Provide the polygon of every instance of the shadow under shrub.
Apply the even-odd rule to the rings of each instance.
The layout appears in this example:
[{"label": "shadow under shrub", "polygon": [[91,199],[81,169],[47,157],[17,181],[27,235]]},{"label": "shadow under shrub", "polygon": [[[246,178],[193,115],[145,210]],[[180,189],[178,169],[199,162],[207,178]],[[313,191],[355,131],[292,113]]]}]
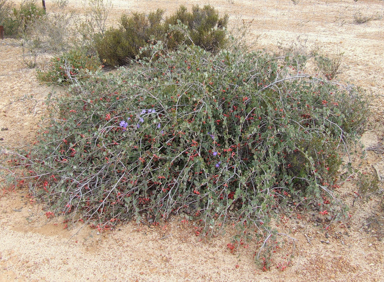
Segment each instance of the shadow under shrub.
[{"label": "shadow under shrub", "polygon": [[[96,36],[95,45],[100,58],[103,63],[113,66],[125,65],[138,56],[149,54],[140,54],[140,49],[150,42],[163,41],[169,50],[175,50],[179,44],[194,44],[203,48],[208,51],[216,52],[224,46],[226,42],[226,29],[228,21],[227,15],[220,19],[218,12],[212,7],[208,5],[201,8],[194,6],[191,13],[183,6],[173,15],[163,20],[164,11],[159,9],[155,12],[151,12],[147,17],[144,13],[133,13],[132,16],[123,15],[120,20],[120,26],[118,29],[112,28],[105,32],[105,34]],[[183,32],[175,30],[171,30],[170,25],[176,25],[178,21],[187,26],[190,36],[187,41]]]},{"label": "shadow under shrub", "polygon": [[[291,75],[290,68],[295,58],[282,60],[264,52],[245,53],[241,50],[223,50],[214,55],[196,46],[180,46],[177,52],[166,53],[160,43],[145,49],[157,60],[139,62],[130,69],[121,69],[118,73],[101,75],[71,87],[68,95],[50,100],[51,115],[36,144],[17,161],[29,170],[29,177],[38,180],[30,188],[36,196],[45,199],[55,213],[75,216],[91,220],[108,228],[116,222],[132,219],[156,222],[182,212],[189,218],[198,220],[198,231],[205,235],[216,234],[223,222],[234,221],[242,228],[247,227],[266,232],[273,209],[284,209],[289,202],[291,206],[308,206],[332,197],[333,181],[341,161],[340,154],[348,150],[348,141],[353,140],[365,121],[366,103],[357,90],[301,74]],[[352,100],[356,110],[349,112],[340,105]],[[327,206],[328,211],[338,213],[337,206]]]}]

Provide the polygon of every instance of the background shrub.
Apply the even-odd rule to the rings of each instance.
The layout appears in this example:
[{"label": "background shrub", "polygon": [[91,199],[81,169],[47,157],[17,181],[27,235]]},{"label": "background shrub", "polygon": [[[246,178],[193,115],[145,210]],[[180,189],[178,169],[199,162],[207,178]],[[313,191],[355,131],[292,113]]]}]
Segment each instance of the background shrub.
[{"label": "background shrub", "polygon": [[25,32],[30,24],[31,24],[37,19],[45,15],[45,11],[42,7],[38,6],[37,5],[35,0],[29,0],[22,2],[19,9],[14,8],[13,13],[18,23],[19,27],[19,32]]},{"label": "background shrub", "polygon": [[111,7],[109,1],[99,0],[86,1],[83,10],[86,13],[79,15],[73,10],[66,7],[68,0],[55,0],[48,13],[33,20],[28,26],[26,31],[21,34],[22,40],[23,54],[24,62],[31,67],[36,65],[37,57],[42,54],[50,53],[54,55],[61,54],[70,50],[78,50],[74,53],[81,49],[83,54],[93,55],[97,54],[95,49],[94,42],[95,34],[103,34],[105,27],[105,23]]},{"label": "background shrub", "polygon": [[364,14],[360,11],[358,12],[356,12],[353,17],[354,17],[354,22],[357,24],[362,24],[366,23],[370,21],[381,20],[383,17],[383,15],[381,15],[378,13],[376,13],[372,15],[367,16],[369,15]]},{"label": "background shrub", "polygon": [[[228,22],[228,15],[226,15],[222,18],[219,18],[218,12],[211,6],[207,5],[202,8],[198,6],[193,6],[192,13],[188,12],[186,7],[182,6],[179,9],[176,13],[165,20],[166,28],[170,25],[177,25],[178,21],[187,26],[190,34],[190,37],[195,45],[199,46],[208,51],[212,52],[216,52],[224,46],[226,41],[226,29]],[[167,47],[172,50],[176,48],[178,44],[185,41],[185,35],[179,31],[175,31],[168,35],[167,40]],[[189,44],[193,43],[187,40],[185,43]]]},{"label": "background shrub", "polygon": [[331,80],[336,78],[339,73],[340,75],[340,67],[342,64],[342,58],[343,54],[337,54],[332,58],[325,56],[319,55],[315,56],[315,60],[318,68],[328,80]]},{"label": "background shrub", "polygon": [[113,66],[127,64],[139,54],[140,49],[148,43],[153,35],[156,39],[160,38],[164,32],[164,25],[160,23],[164,12],[159,9],[157,11],[150,13],[147,18],[144,13],[133,13],[131,17],[123,14],[120,20],[120,28],[116,29],[112,28],[105,33],[105,35],[100,35],[96,37],[96,49],[103,63]]},{"label": "background shrub", "polygon": [[89,76],[88,72],[90,71],[94,72],[100,68],[100,62],[96,56],[91,56],[82,50],[78,49],[74,49],[59,56],[52,58],[49,66],[47,70],[38,70],[37,73],[38,79],[45,82],[56,84],[64,84],[68,83],[72,80],[81,80]]},{"label": "background shrub", "polygon": [[[138,56],[142,47],[149,42],[163,41],[169,50],[175,50],[179,44],[184,43],[188,45],[193,43],[203,48],[208,51],[216,52],[225,45],[226,41],[225,29],[228,22],[228,17],[226,14],[223,18],[219,18],[218,12],[211,6],[205,6],[201,10],[198,6],[194,6],[190,14],[185,7],[181,6],[175,14],[163,20],[164,11],[159,9],[155,12],[151,12],[147,17],[144,13],[133,13],[132,16],[123,15],[120,20],[120,26],[118,29],[112,28],[103,35],[96,36],[96,48],[101,60],[105,63],[112,66],[121,65],[125,65]],[[176,25],[178,21],[187,26],[190,36],[187,41],[183,32],[176,30],[171,30],[169,25]]]},{"label": "background shrub", "polygon": [[23,36],[23,46],[28,50],[40,53],[60,53],[74,48],[78,42],[78,34],[73,25],[73,21],[76,21],[76,16],[70,12],[64,13],[49,13],[44,16],[37,19],[31,24],[29,26],[27,32]]},{"label": "background shrub", "polygon": [[0,0],[0,23],[2,23],[1,21],[6,17],[10,8],[9,9],[10,2],[9,4],[8,0]]},{"label": "background shrub", "polygon": [[13,12],[12,14],[14,4],[11,2],[7,0],[0,0],[0,23],[4,28],[4,34],[9,36],[10,35],[16,34],[17,29],[18,29],[16,20],[13,16]]},{"label": "background shrub", "polygon": [[23,1],[19,6],[19,8],[14,7],[13,3],[6,0],[0,0],[0,24],[4,26],[4,31],[5,35],[12,36],[16,36],[20,35],[26,31],[30,24],[31,24],[36,20],[44,15],[45,13],[44,9],[37,5],[35,0],[31,0]]},{"label": "background shrub", "polygon": [[4,23],[4,19],[8,17],[10,17],[9,16],[11,9],[11,3],[7,0],[0,0],[0,25],[3,25]]}]

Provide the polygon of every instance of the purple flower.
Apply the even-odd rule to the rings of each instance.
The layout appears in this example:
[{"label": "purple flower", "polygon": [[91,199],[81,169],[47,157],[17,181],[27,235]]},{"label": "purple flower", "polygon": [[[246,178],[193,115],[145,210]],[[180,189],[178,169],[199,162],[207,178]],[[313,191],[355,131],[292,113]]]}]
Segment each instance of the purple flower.
[{"label": "purple flower", "polygon": [[145,114],[146,112],[146,110],[142,110],[141,113],[141,114]]},{"label": "purple flower", "polygon": [[222,162],[218,162],[215,166],[217,167],[215,168],[219,168],[221,163]]},{"label": "purple flower", "polygon": [[214,139],[215,137],[212,133],[211,135],[208,131],[208,136],[209,134],[211,138]]},{"label": "purple flower", "polygon": [[144,122],[144,119],[140,117],[139,121],[142,123]]},{"label": "purple flower", "polygon": [[165,131],[161,131],[161,134],[165,133],[163,132]]},{"label": "purple flower", "polygon": [[140,126],[141,125],[137,124],[137,128],[140,128]]},{"label": "purple flower", "polygon": [[159,129],[161,128],[161,124],[159,123],[157,126],[158,130]]},{"label": "purple flower", "polygon": [[119,125],[120,125],[121,128],[122,126],[124,132],[128,126],[128,123],[123,120],[124,121],[121,121]]},{"label": "purple flower", "polygon": [[218,153],[217,152],[213,152],[213,156],[216,156]]}]

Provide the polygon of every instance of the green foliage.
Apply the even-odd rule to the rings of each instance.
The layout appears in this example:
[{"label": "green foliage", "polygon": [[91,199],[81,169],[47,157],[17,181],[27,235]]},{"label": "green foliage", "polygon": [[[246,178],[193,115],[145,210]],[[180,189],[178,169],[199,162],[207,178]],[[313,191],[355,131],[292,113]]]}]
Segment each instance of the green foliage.
[{"label": "green foliage", "polygon": [[339,73],[340,75],[340,68],[342,61],[342,55],[344,54],[338,54],[338,55],[333,58],[332,58],[325,56],[316,56],[315,59],[317,65],[319,69],[328,80],[333,80]]},{"label": "green foliage", "polygon": [[359,171],[357,181],[358,192],[361,198],[366,201],[371,198],[373,194],[378,192],[379,190],[379,178],[376,173],[372,174],[368,173],[360,173]]},{"label": "green foliage", "polygon": [[4,34],[7,35],[11,35],[16,33],[17,28],[17,24],[16,20],[12,17],[13,3],[8,1],[9,0],[0,0],[0,23],[4,28]]},{"label": "green foliage", "polygon": [[96,38],[96,48],[100,58],[104,63],[113,66],[127,64],[139,54],[141,48],[146,45],[151,38],[151,36],[155,36],[156,38],[160,38],[164,32],[164,27],[161,23],[162,16],[164,12],[159,9],[155,12],[150,13],[148,17],[141,13],[133,13],[131,17],[123,15],[120,20],[120,28],[116,29],[112,28],[106,32],[104,36],[100,35]]},{"label": "green foliage", "polygon": [[[309,174],[311,174],[310,168],[311,166],[310,162],[313,161],[316,165],[315,171],[321,175],[322,175],[322,185],[329,185],[329,183],[333,183],[337,175],[338,170],[341,164],[341,160],[338,154],[333,152],[337,150],[334,144],[325,141],[323,137],[318,138],[314,136],[310,139],[304,140],[302,141],[298,140],[297,147],[302,149],[296,149],[292,152],[286,155],[286,160],[289,164],[286,171],[290,176],[299,178],[295,181],[296,190],[300,189],[306,196],[310,196],[311,191],[306,191],[307,183],[300,178],[304,178]],[[305,119],[308,116],[304,116]]]},{"label": "green foliage", "polygon": [[[223,18],[219,18],[218,12],[211,6],[208,5],[201,9],[198,5],[192,8],[192,13],[188,12],[186,7],[182,6],[179,9],[176,13],[165,20],[166,28],[170,25],[177,25],[178,21],[187,26],[190,33],[191,42],[187,41],[186,44],[191,44],[192,42],[196,45],[201,47],[206,50],[212,52],[216,52],[224,46],[226,41],[225,39],[226,35],[225,29],[228,23],[228,17],[226,14]],[[183,33],[179,31],[173,31],[167,38],[167,47],[172,50],[176,48],[179,43],[185,41],[185,37]]]},{"label": "green foliage", "polygon": [[19,9],[14,8],[13,11],[15,17],[19,23],[20,32],[25,32],[27,29],[29,24],[33,23],[35,20],[45,15],[45,11],[42,7],[38,7],[35,0],[29,0],[21,3]]},{"label": "green foliage", "polygon": [[5,35],[14,36],[20,35],[27,30],[28,26],[38,19],[42,17],[45,13],[44,9],[38,6],[34,0],[23,1],[18,8],[13,7],[13,5],[5,0],[0,1],[0,22],[4,27]]},{"label": "green foliage", "polygon": [[60,56],[52,58],[48,70],[38,70],[37,75],[39,80],[50,83],[55,84],[64,84],[68,83],[73,79],[80,80],[89,77],[88,72],[90,71],[94,72],[100,68],[100,62],[96,56],[90,56],[86,53],[80,49],[76,49],[68,52]]},{"label": "green foliage", "polygon": [[[192,43],[205,49],[212,52],[216,52],[226,44],[226,35],[225,31],[228,21],[228,17],[219,18],[218,12],[211,6],[205,6],[202,9],[197,6],[193,7],[192,13],[189,13],[185,7],[181,6],[179,10],[173,15],[163,21],[163,17],[164,11],[159,9],[155,12],[151,12],[147,17],[144,13],[133,13],[131,16],[123,15],[120,20],[120,25],[119,29],[111,28],[102,35],[96,36],[96,48],[101,60],[105,63],[112,66],[128,64],[132,59],[136,59],[140,52],[140,48],[145,46],[149,42],[163,41],[170,50],[175,50],[179,44],[184,43],[188,45]],[[179,21],[187,26],[190,33],[188,41],[182,31],[178,30],[172,30],[170,25],[176,25]]]}]

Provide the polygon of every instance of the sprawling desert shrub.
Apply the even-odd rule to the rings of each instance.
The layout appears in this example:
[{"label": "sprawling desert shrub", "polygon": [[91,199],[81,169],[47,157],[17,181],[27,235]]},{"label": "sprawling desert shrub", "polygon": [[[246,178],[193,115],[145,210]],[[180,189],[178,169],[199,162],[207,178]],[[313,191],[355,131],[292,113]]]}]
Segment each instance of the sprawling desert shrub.
[{"label": "sprawling desert shrub", "polygon": [[[342,206],[334,204],[337,200],[333,192],[337,175],[343,155],[349,153],[349,144],[361,134],[366,120],[367,105],[359,89],[309,75],[297,70],[298,64],[305,65],[305,56],[289,55],[278,57],[264,51],[247,53],[238,48],[222,50],[214,54],[194,45],[180,45],[176,51],[169,52],[161,41],[141,49],[146,57],[127,68],[123,68],[112,74],[96,74],[83,82],[73,84],[66,95],[50,97],[47,102],[51,114],[45,121],[37,141],[31,149],[11,154],[9,173],[21,167],[26,169],[21,181],[31,179],[29,188],[32,194],[48,203],[49,217],[61,214],[74,219],[87,220],[101,229],[110,227],[118,222],[132,219],[154,223],[182,214],[190,220],[195,220],[196,233],[205,236],[217,234],[226,223],[231,222],[240,228],[239,235],[251,238],[270,232],[269,223],[274,214],[289,213],[290,209],[317,208],[322,214],[331,213],[334,219],[342,215]],[[264,259],[262,267],[268,267]]]},{"label": "sprawling desert shrub", "polygon": [[164,54],[164,50],[149,49],[157,59],[150,61],[139,61],[135,67],[121,70],[118,74],[97,76],[80,85],[74,85],[66,96],[51,100],[52,114],[37,143],[31,151],[25,154],[22,162],[29,168],[30,176],[38,179],[34,190],[36,195],[46,198],[55,210],[63,213],[76,212],[82,216],[106,222],[111,219],[152,217],[157,221],[183,211],[201,220],[206,227],[215,226],[216,222],[234,218],[245,224],[261,225],[267,220],[269,211],[291,200],[314,199],[332,190],[333,181],[341,161],[340,154],[348,149],[347,142],[361,127],[365,120],[366,106],[358,91],[302,74],[292,75],[290,71],[290,61],[281,61],[264,52],[246,54],[224,50],[214,55],[196,46],[184,47],[175,52]]}]

